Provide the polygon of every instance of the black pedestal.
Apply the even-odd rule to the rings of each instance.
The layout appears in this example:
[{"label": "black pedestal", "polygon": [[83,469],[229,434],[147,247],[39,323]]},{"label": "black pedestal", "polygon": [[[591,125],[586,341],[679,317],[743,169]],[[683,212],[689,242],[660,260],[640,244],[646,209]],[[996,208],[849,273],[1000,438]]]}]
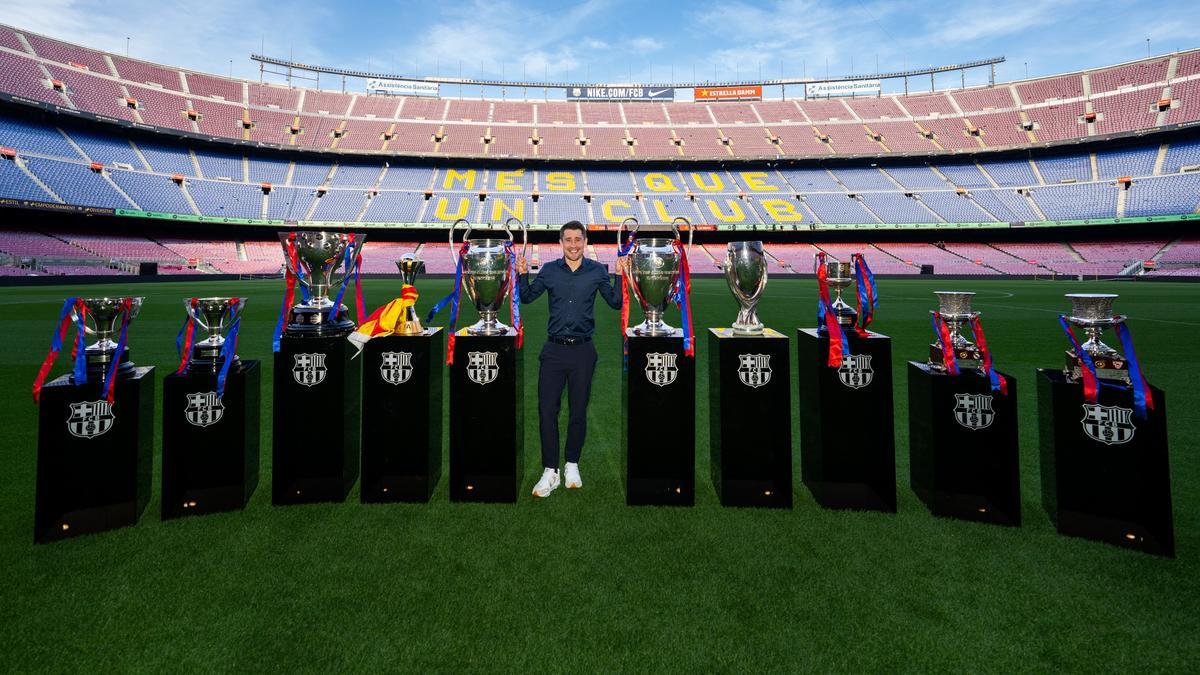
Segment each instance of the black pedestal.
[{"label": "black pedestal", "polygon": [[637,336],[628,328],[628,367],[623,377],[622,396],[622,433],[626,501],[628,505],[659,505],[690,506],[694,504],[695,488],[695,359],[684,355],[682,332],[677,329],[674,336]]},{"label": "black pedestal", "polygon": [[364,370],[363,390],[361,502],[428,502],[442,473],[442,381],[443,367],[442,328],[428,328],[420,335],[392,335],[374,338],[365,346],[362,357]]},{"label": "black pedestal", "polygon": [[357,479],[359,468],[361,393],[361,362],[350,359],[356,351],[343,335],[315,337],[285,335],[274,361],[272,500],[274,505],[283,505],[344,500]]},{"label": "black pedestal", "polygon": [[259,478],[260,425],[260,361],[237,361],[228,372],[224,395],[217,399],[217,371],[194,362],[185,374],[169,374],[164,380],[162,454],[162,518],[167,519],[190,515],[200,515],[244,508],[257,487]]},{"label": "black pedestal", "polygon": [[151,485],[155,388],[153,367],[129,367],[119,373],[115,387],[113,404],[108,404],[101,390],[101,372],[90,372],[88,384],[74,385],[70,375],[61,376],[42,387],[39,418],[34,542],[42,543],[136,524],[150,497]]},{"label": "black pedestal", "polygon": [[792,506],[792,465],[790,399],[790,358],[788,337],[769,328],[760,336],[735,336],[731,329],[709,329],[709,396],[711,477],[722,505],[788,508]]},{"label": "black pedestal", "polygon": [[827,368],[829,338],[817,334],[816,329],[798,329],[797,364],[801,434],[801,457],[802,479],[818,503],[824,507],[895,512],[896,508],[895,463],[891,359],[891,339],[875,332],[862,339],[852,332],[847,335],[853,356],[845,358],[840,368]]},{"label": "black pedestal", "polygon": [[468,335],[465,328],[456,333],[453,363],[450,368],[450,497],[452,501],[515,503],[523,475],[523,445],[524,439],[522,353],[516,346],[516,331],[510,328],[506,335],[492,336]]},{"label": "black pedestal", "polygon": [[976,369],[964,369],[957,377],[932,369],[927,363],[909,361],[908,368],[910,478],[912,489],[934,515],[1012,526],[1021,525],[1020,509],[1017,386],[1016,379],[1006,375],[1008,395],[992,392],[989,380]]},{"label": "black pedestal", "polygon": [[1067,381],[1060,370],[1038,369],[1039,431],[1043,504],[1060,534],[1097,540],[1150,553],[1173,557],[1175,550],[1170,486],[1165,393],[1152,387],[1155,409],[1147,411],[1147,419],[1138,419],[1133,412],[1133,390],[1100,387],[1098,405],[1085,404],[1081,384]]}]

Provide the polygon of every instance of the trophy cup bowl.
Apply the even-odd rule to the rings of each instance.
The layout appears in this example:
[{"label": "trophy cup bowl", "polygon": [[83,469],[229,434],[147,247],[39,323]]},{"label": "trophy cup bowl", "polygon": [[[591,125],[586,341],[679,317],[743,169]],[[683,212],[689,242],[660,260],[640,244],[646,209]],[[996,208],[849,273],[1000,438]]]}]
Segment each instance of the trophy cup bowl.
[{"label": "trophy cup bowl", "polygon": [[827,285],[834,290],[835,296],[831,303],[834,312],[840,326],[853,326],[857,321],[857,311],[842,299],[843,290],[851,285],[854,281],[851,264],[847,262],[833,261],[825,262]]},{"label": "trophy cup bowl", "polygon": [[1119,357],[1116,350],[1104,344],[1100,339],[1104,329],[1118,324],[1124,321],[1124,317],[1112,314],[1113,302],[1119,296],[1115,294],[1102,294],[1081,293],[1064,295],[1071,300],[1071,311],[1066,320],[1083,329],[1089,338],[1081,346],[1092,357]]},{"label": "trophy cup bowl", "polygon": [[[308,290],[309,300],[297,304],[292,308],[290,329],[314,331],[352,329],[355,323],[349,318],[331,321],[344,314],[345,306],[333,308],[333,302],[329,297],[330,289],[340,284],[351,272],[351,267],[342,265],[347,247],[354,246],[351,259],[358,255],[366,239],[366,235],[346,233],[318,231],[301,231],[295,233],[294,243],[298,269],[292,270],[296,275],[298,282]],[[279,233],[279,238],[284,249],[286,262],[289,233]]]},{"label": "trophy cup bowl", "polygon": [[742,241],[728,243],[724,271],[728,285],[739,305],[738,315],[732,326],[735,335],[761,335],[765,328],[756,315],[756,306],[765,288],[768,275],[767,265],[761,241]]},{"label": "trophy cup bowl", "polygon": [[207,331],[207,337],[193,345],[193,359],[217,361],[225,341],[224,332],[243,311],[245,302],[236,305],[231,297],[198,298],[194,307],[189,297],[184,299],[185,309],[195,322]]},{"label": "trophy cup bowl", "polygon": [[948,325],[951,335],[952,345],[957,349],[970,347],[971,343],[961,334],[962,326],[980,314],[971,310],[971,302],[975,293],[962,291],[933,291],[938,299],[938,312]]},{"label": "trophy cup bowl", "polygon": [[[105,297],[83,298],[82,301],[86,308],[84,331],[86,335],[95,336],[97,340],[85,348],[89,366],[105,366],[113,359],[118,344],[112,337],[120,331],[119,321],[125,301],[131,300],[130,322],[137,317],[144,297],[133,297]],[[72,309],[72,320],[78,320],[77,311]]]},{"label": "trophy cup bowl", "polygon": [[[425,268],[424,261],[417,258],[412,254],[406,254],[395,262],[401,275],[403,285],[415,286],[415,280],[418,273],[424,272]],[[418,335],[423,333],[423,328],[416,312],[415,305],[406,308],[404,320],[395,332],[401,335]]]},{"label": "trophy cup bowl", "polygon": [[675,329],[664,323],[662,317],[680,276],[680,256],[674,245],[676,240],[667,238],[637,239],[629,255],[628,279],[646,317],[643,322],[634,328],[635,334],[651,336],[672,335]]}]

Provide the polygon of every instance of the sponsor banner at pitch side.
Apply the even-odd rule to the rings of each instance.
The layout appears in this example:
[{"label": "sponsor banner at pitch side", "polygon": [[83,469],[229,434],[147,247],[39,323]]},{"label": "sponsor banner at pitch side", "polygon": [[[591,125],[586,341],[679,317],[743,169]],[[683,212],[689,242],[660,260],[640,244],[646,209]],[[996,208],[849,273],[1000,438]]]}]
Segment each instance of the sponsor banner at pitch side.
[{"label": "sponsor banner at pitch side", "polygon": [[869,95],[877,95],[881,92],[880,80],[861,80],[857,81],[822,82],[805,84],[807,97],[835,97]]},{"label": "sponsor banner at pitch side", "polygon": [[566,88],[567,100],[572,101],[674,101],[674,89],[669,87],[657,88],[630,86],[632,87],[570,87]]},{"label": "sponsor banner at pitch side", "polygon": [[725,101],[730,100],[753,101],[762,100],[762,85],[748,86],[708,87],[698,87],[694,88],[693,96],[695,101]]},{"label": "sponsor banner at pitch side", "polygon": [[380,93],[393,95],[438,97],[440,93],[440,87],[439,83],[399,79],[367,79],[367,89],[369,93]]}]

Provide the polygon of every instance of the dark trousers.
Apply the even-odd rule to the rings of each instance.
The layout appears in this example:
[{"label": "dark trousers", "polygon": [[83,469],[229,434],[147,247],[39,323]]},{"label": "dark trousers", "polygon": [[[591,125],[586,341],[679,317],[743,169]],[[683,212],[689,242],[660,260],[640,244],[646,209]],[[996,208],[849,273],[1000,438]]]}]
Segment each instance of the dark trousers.
[{"label": "dark trousers", "polygon": [[559,440],[558,421],[562,391],[567,388],[569,412],[565,453],[567,462],[578,463],[585,438],[587,422],[587,409],[592,379],[598,355],[592,342],[573,345],[563,345],[547,341],[539,357],[540,362],[538,388],[540,431],[543,467],[548,468],[559,468]]}]

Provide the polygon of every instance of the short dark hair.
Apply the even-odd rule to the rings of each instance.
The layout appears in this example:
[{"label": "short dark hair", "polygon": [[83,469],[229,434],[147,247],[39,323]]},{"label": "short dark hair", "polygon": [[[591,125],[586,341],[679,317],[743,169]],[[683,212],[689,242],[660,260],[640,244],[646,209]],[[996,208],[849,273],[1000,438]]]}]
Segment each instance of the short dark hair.
[{"label": "short dark hair", "polygon": [[586,229],[582,223],[578,221],[569,221],[560,227],[560,239],[564,238],[565,234],[567,230],[579,230],[585,240],[587,237]]}]

